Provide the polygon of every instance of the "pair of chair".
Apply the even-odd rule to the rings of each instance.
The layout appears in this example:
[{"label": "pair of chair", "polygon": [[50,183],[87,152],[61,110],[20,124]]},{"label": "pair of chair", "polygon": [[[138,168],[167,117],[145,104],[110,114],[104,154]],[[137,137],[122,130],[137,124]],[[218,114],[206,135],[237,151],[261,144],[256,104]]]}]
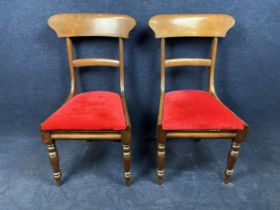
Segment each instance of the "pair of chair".
[{"label": "pair of chair", "polygon": [[[120,141],[123,146],[124,176],[126,185],[130,185],[131,175],[131,126],[125,97],[124,80],[123,39],[128,37],[130,31],[135,27],[136,23],[132,17],[126,15],[112,14],[60,14],[50,17],[48,24],[56,32],[58,37],[66,38],[70,68],[71,86],[69,95],[65,103],[40,126],[42,140],[47,146],[55,180],[57,185],[61,185],[61,174],[58,155],[55,144],[55,140],[109,140]],[[247,133],[248,125],[238,117],[220,101],[215,92],[214,77],[218,37],[224,37],[229,29],[234,25],[235,21],[231,16],[220,14],[180,14],[158,15],[151,18],[149,24],[157,38],[161,38],[161,90],[159,111],[157,127],[157,175],[159,184],[163,182],[164,171],[165,151],[167,139],[183,138],[208,139],[232,139],[232,144],[228,155],[227,166],[224,175],[224,182],[228,183],[233,172],[233,168],[239,152],[240,143],[244,141]],[[120,71],[120,94],[107,91],[94,91],[77,94],[76,67],[101,66],[118,67]],[[165,93],[165,68],[178,66],[203,66],[208,68],[209,74],[209,91],[189,90],[178,90]],[[119,59],[97,58],[85,58],[81,59],[75,58],[71,37],[89,37],[91,36],[117,37],[119,41]],[[165,39],[173,37],[207,37],[212,39],[210,58],[187,58],[165,59]]]}]

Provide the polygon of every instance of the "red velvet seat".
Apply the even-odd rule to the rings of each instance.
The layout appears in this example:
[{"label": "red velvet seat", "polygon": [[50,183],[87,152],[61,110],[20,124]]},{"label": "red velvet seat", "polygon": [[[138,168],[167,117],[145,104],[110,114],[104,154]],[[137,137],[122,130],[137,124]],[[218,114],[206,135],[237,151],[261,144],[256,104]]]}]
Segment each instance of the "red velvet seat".
[{"label": "red velvet seat", "polygon": [[44,122],[41,127],[42,130],[126,130],[126,123],[124,114],[123,107],[120,95],[116,93],[107,91],[93,91],[79,94],[66,103],[61,107]]},{"label": "red velvet seat", "polygon": [[243,122],[235,116],[232,112],[213,96],[209,93],[204,91],[194,90],[180,90],[166,93],[164,98],[163,119],[162,124],[163,130],[243,130],[245,126]]}]

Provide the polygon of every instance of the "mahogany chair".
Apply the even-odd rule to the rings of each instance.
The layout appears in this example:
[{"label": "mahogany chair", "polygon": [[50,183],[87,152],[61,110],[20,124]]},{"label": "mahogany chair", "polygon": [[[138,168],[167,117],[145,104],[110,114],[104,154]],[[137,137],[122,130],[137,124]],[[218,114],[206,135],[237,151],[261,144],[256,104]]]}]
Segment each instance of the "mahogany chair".
[{"label": "mahogany chair", "polygon": [[[53,171],[54,178],[57,185],[61,185],[61,172],[59,166],[59,159],[55,144],[56,140],[107,140],[120,141],[123,146],[124,176],[126,185],[130,185],[131,173],[131,154],[130,150],[131,138],[131,126],[126,103],[124,87],[123,39],[128,37],[131,30],[135,27],[136,23],[132,17],[126,15],[112,14],[58,14],[51,17],[48,22],[49,26],[56,32],[58,37],[66,38],[66,42],[68,53],[71,81],[71,87],[69,95],[65,103],[40,126],[41,135],[43,141],[47,146],[50,161]],[[108,91],[92,91],[78,94],[77,87],[76,68],[85,67],[90,66],[106,66],[119,68],[120,72],[120,94]],[[117,38],[119,42],[119,59],[97,58],[90,58],[76,59],[73,52],[72,37],[94,37],[96,36]]]},{"label": "mahogany chair", "polygon": [[[224,182],[228,183],[233,173],[233,168],[239,154],[240,143],[244,141],[248,130],[248,125],[223,104],[216,94],[214,82],[215,65],[218,39],[220,37],[225,37],[229,29],[233,26],[235,22],[234,18],[228,15],[218,14],[172,14],[168,15],[158,15],[151,18],[149,24],[156,37],[161,39],[161,91],[159,111],[157,127],[157,176],[159,185],[163,183],[164,170],[165,152],[167,139],[185,138],[198,139],[231,139],[232,142],[227,161],[227,167],[224,174]],[[178,90],[165,93],[165,67],[176,67],[178,66],[203,66],[208,68],[209,78],[209,86],[208,91],[192,90]],[[174,37],[203,37],[212,39],[210,54],[210,58],[187,58],[165,59],[165,39]]]}]

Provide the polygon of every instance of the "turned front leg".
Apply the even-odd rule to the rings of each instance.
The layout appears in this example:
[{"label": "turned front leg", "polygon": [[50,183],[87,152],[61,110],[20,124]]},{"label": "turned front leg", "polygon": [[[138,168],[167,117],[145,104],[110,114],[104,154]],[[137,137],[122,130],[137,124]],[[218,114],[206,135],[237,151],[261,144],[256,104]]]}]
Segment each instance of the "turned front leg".
[{"label": "turned front leg", "polygon": [[59,166],[59,159],[58,154],[56,148],[55,142],[51,142],[53,143],[47,145],[49,160],[51,164],[53,171],[54,178],[57,186],[61,185],[61,172]]},{"label": "turned front leg", "polygon": [[158,184],[161,185],[163,181],[164,173],[164,169],[165,155],[166,151],[165,153],[165,143],[158,143],[157,148],[157,176]]},{"label": "turned front leg", "polygon": [[236,161],[238,158],[240,146],[240,143],[235,142],[233,141],[231,145],[230,152],[229,150],[227,162],[227,167],[224,174],[224,183],[228,185],[231,175],[232,177],[234,165]]},{"label": "turned front leg", "polygon": [[124,173],[125,183],[128,187],[130,185],[131,179],[131,154],[130,145],[128,144],[123,144],[123,153],[124,169]]}]

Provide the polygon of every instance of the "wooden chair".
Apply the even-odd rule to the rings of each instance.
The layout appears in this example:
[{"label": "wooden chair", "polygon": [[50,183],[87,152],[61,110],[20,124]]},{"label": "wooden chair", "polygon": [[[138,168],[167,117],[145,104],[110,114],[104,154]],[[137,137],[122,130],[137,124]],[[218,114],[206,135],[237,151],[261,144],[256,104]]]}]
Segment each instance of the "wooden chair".
[{"label": "wooden chair", "polygon": [[[171,14],[169,15],[158,15],[151,18],[149,24],[156,37],[161,39],[161,91],[157,130],[157,171],[158,183],[162,184],[164,173],[165,152],[167,139],[185,138],[206,139],[232,139],[232,144],[228,155],[227,166],[224,175],[224,182],[228,183],[230,178],[233,173],[233,168],[238,156],[240,145],[245,139],[248,129],[248,125],[239,118],[222,103],[216,94],[214,82],[215,65],[217,48],[218,41],[218,37],[225,37],[228,30],[234,25],[235,21],[231,16],[220,14]],[[208,91],[190,90],[178,90],[165,93],[165,67],[176,67],[179,66],[204,66],[208,68],[209,76],[209,87]],[[212,39],[210,54],[210,58],[187,58],[165,59],[165,38],[171,38],[174,37],[203,37]]]},{"label": "wooden chair", "polygon": [[[132,17],[126,15],[112,14],[58,14],[51,17],[48,22],[49,26],[56,32],[58,37],[65,38],[67,47],[69,60],[71,81],[71,87],[69,95],[65,103],[40,126],[40,129],[43,142],[47,145],[49,155],[49,159],[53,169],[54,178],[57,185],[61,185],[61,174],[59,166],[59,160],[55,144],[56,140],[108,140],[121,141],[123,146],[124,175],[126,185],[130,185],[131,173],[131,154],[130,150],[131,138],[131,126],[126,103],[124,87],[124,71],[123,48],[123,38],[128,38],[129,32],[135,27],[136,23]],[[120,71],[120,94],[108,91],[93,91],[79,94],[77,93],[76,68],[85,67],[90,66],[100,66],[117,67]],[[118,38],[119,42],[119,59],[97,58],[90,58],[76,59],[73,52],[72,37],[93,37],[95,36]]]}]

